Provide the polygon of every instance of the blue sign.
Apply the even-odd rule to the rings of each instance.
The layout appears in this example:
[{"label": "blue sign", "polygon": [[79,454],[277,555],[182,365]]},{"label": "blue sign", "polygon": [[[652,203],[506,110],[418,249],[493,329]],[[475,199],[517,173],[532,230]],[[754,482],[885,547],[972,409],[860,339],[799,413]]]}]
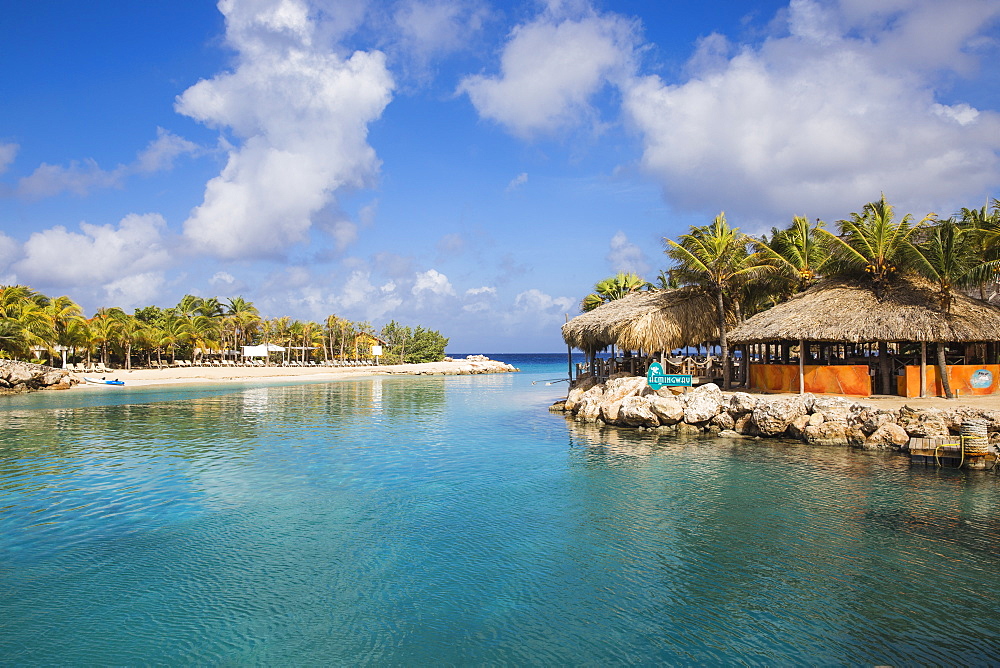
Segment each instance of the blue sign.
[{"label": "blue sign", "polygon": [[983,389],[990,388],[993,384],[993,377],[991,372],[986,369],[979,369],[974,372],[970,380],[970,385],[974,388]]},{"label": "blue sign", "polygon": [[665,386],[692,386],[693,377],[691,375],[677,374],[666,374],[661,364],[657,362],[653,362],[648,368],[647,377],[647,384],[652,390],[657,390]]}]

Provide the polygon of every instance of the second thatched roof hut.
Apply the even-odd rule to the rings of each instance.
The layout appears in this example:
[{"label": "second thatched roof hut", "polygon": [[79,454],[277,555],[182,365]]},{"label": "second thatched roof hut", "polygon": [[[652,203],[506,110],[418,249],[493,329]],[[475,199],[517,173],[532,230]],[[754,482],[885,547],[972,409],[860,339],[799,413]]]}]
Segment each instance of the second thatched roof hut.
[{"label": "second thatched roof hut", "polygon": [[[980,300],[954,293],[948,312],[940,307],[940,294],[929,282],[914,278],[905,278],[878,295],[871,286],[860,280],[828,279],[765,312],[757,314],[728,333],[730,342],[750,345],[748,382],[750,388],[768,391],[805,391],[868,395],[877,387],[880,393],[913,396],[924,396],[930,383],[935,394],[942,394],[941,377],[947,377],[952,387],[965,394],[992,394],[1000,391],[996,341],[1000,341],[1000,310]],[[927,344],[937,344],[938,368],[927,371]],[[797,378],[788,368],[790,344],[797,345],[798,370]],[[945,360],[951,350],[951,361]]]},{"label": "second thatched roof hut", "polygon": [[938,308],[938,294],[930,284],[915,280],[903,280],[879,298],[871,288],[859,281],[830,279],[766,311],[757,314],[728,333],[729,340],[734,343],[757,343],[801,340],[849,343],[880,342],[925,342],[962,343],[1000,341],[1000,309],[979,300],[959,294],[954,295],[949,314]]}]

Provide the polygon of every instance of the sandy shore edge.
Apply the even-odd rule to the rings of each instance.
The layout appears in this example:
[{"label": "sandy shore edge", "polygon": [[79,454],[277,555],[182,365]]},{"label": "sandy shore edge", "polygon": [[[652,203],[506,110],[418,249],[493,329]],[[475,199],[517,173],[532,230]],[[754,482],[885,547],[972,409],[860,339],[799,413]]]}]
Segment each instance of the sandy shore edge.
[{"label": "sandy shore edge", "polygon": [[113,386],[108,386],[83,382],[84,377],[122,380],[126,387],[136,387],[173,384],[193,384],[243,382],[250,380],[275,381],[320,381],[386,375],[455,375],[508,372],[513,369],[501,361],[473,362],[464,358],[451,361],[412,364],[346,367],[284,367],[280,366],[264,367],[189,367],[158,369],[116,370],[100,374],[73,373],[74,377],[81,382],[74,389],[108,388]]}]

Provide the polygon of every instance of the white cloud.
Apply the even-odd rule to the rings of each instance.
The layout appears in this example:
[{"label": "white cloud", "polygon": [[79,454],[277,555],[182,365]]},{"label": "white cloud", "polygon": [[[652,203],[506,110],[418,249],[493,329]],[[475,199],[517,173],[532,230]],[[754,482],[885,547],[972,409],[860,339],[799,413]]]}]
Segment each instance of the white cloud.
[{"label": "white cloud", "polygon": [[645,254],[640,247],[630,242],[624,232],[618,231],[612,238],[610,242],[610,250],[606,258],[614,272],[633,272],[643,277],[649,272],[650,266]]},{"label": "white cloud", "polygon": [[19,149],[19,145],[14,143],[4,144],[0,143],[0,174],[4,173],[13,162]]},{"label": "white cloud", "polygon": [[372,283],[370,272],[363,270],[353,271],[344,284],[340,293],[333,298],[332,305],[356,314],[363,319],[374,322],[382,319],[388,314],[399,308],[403,303],[403,299],[398,293],[397,285],[391,281],[377,287]]},{"label": "white cloud", "polygon": [[162,128],[157,128],[157,138],[150,143],[138,156],[133,169],[138,172],[147,173],[169,170],[173,167],[174,160],[181,155],[196,153],[200,149],[197,145],[174,134]]},{"label": "white cloud", "polygon": [[474,75],[462,79],[458,91],[467,94],[481,116],[496,121],[517,135],[530,136],[579,125],[595,114],[589,100],[609,81],[616,81],[631,71],[636,28],[632,23],[614,14],[597,15],[587,9],[580,15],[568,18],[559,15],[564,8],[551,9],[533,21],[514,28],[501,56],[501,72],[499,76]]},{"label": "white cloud", "polygon": [[20,244],[15,240],[7,236],[2,232],[0,232],[0,271],[6,268],[20,255]]},{"label": "white cloud", "polygon": [[131,309],[148,305],[154,301],[164,283],[164,277],[162,272],[145,272],[120,278],[104,285],[105,295],[109,302],[124,309]]},{"label": "white cloud", "polygon": [[399,44],[411,57],[417,59],[418,67],[434,56],[455,52],[465,47],[471,36],[479,32],[487,15],[486,9],[478,2],[447,0],[405,0],[400,2],[393,16],[395,30],[398,34]]},{"label": "white cloud", "polygon": [[568,312],[576,305],[572,299],[565,297],[553,297],[535,288],[520,293],[515,297],[514,306],[519,310],[534,313],[545,314],[551,316],[562,314]]},{"label": "white cloud", "polygon": [[506,188],[506,192],[510,193],[518,188],[528,182],[528,173],[522,172],[509,182]]},{"label": "white cloud", "polygon": [[120,186],[127,171],[122,165],[111,171],[103,170],[95,160],[87,159],[82,162],[72,161],[68,166],[52,165],[43,162],[30,176],[21,178],[18,183],[17,192],[20,196],[30,199],[39,199],[67,192],[82,196],[88,194],[91,190],[96,189]]},{"label": "white cloud", "polygon": [[337,251],[342,252],[350,245],[356,241],[358,237],[358,225],[348,220],[339,220],[333,224],[330,233],[334,240]]},{"label": "white cloud", "polygon": [[433,295],[442,296],[455,295],[454,289],[446,276],[434,269],[430,269],[424,272],[417,272],[412,290],[412,294],[419,297],[424,293],[429,293]]},{"label": "white cloud", "polygon": [[273,255],[306,238],[314,215],[333,202],[339,189],[366,186],[380,166],[374,151],[367,143],[367,125],[379,117],[390,99],[393,84],[380,52],[357,52],[345,59],[323,47],[304,1],[286,0],[238,5],[231,0],[219,3],[226,18],[228,43],[239,52],[237,69],[197,83],[177,98],[177,111],[213,127],[229,127],[243,143],[229,150],[228,162],[221,174],[208,182],[203,201],[184,224],[185,235],[201,249],[228,258]]},{"label": "white cloud", "polygon": [[236,296],[248,288],[247,284],[243,281],[238,279],[232,274],[226,271],[217,271],[209,280],[209,284],[212,288],[220,293],[230,297]]},{"label": "white cloud", "polygon": [[[66,166],[43,163],[30,175],[19,180],[16,192],[19,196],[33,200],[57,195],[66,192],[85,197],[92,190],[121,187],[128,176],[139,173],[148,173],[170,170],[177,156],[198,152],[199,146],[161,128],[157,128],[157,138],[138,154],[135,161],[129,164],[120,164],[112,170],[104,170],[95,160],[72,161]],[[0,172],[3,171],[3,147],[0,145]]]},{"label": "white cloud", "polygon": [[[768,39],[758,49],[744,47],[722,63],[700,54],[707,67],[683,84],[668,85],[655,75],[637,79],[624,90],[624,109],[644,138],[643,166],[661,183],[670,202],[680,208],[715,211],[723,207],[729,214],[767,219],[795,214],[842,217],[883,193],[903,209],[921,215],[938,207],[952,207],[992,190],[1000,180],[1000,114],[974,109],[967,104],[941,105],[935,98],[936,68],[966,68],[969,55],[961,50],[982,31],[984,16],[1000,14],[997,3],[935,3],[901,0],[890,10],[863,9],[882,6],[847,2],[835,6],[795,0],[789,10],[789,35]],[[946,35],[944,46],[913,39],[928,32],[935,15]],[[943,11],[956,13],[952,24],[941,15]],[[717,57],[723,48],[716,42],[711,48]]]},{"label": "white cloud", "polygon": [[483,287],[467,289],[464,293],[467,299],[467,303],[462,306],[462,310],[469,313],[478,313],[491,309],[497,300],[497,291],[495,287],[483,286]]},{"label": "white cloud", "polygon": [[[80,223],[80,232],[69,231],[61,225],[32,234],[23,246],[24,258],[14,265],[18,275],[30,283],[58,286],[67,289],[91,289],[96,285],[102,286],[111,294],[148,298],[163,279],[156,271],[166,266],[170,259],[162,238],[165,222],[159,214],[130,214],[121,220],[117,226]],[[136,286],[128,287],[128,282],[133,280]]]}]

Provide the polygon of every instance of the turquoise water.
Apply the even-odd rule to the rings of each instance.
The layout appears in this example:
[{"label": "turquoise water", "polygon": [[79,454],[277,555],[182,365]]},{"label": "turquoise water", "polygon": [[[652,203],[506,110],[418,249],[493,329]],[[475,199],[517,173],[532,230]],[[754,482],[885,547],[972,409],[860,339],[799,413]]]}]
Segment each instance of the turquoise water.
[{"label": "turquoise water", "polygon": [[913,468],[902,457],[794,444],[687,440],[577,426],[545,410],[566,388],[530,382],[564,375],[564,357],[496,355],[524,372],[489,376],[382,378],[311,384],[253,384],[219,387],[95,389],[0,398],[0,664],[37,664],[693,664],[996,663],[1000,654],[1000,522],[997,518],[1000,484],[997,475]]}]

